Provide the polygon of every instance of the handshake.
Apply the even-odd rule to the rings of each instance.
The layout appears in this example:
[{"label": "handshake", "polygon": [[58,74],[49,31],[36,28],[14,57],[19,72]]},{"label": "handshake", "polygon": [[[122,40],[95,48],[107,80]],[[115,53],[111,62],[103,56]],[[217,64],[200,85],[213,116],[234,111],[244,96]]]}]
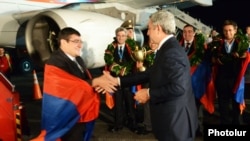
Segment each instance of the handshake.
[{"label": "handshake", "polygon": [[116,86],[119,86],[118,78],[116,77],[111,76],[109,72],[105,71],[103,71],[103,75],[100,76],[93,79],[92,82],[92,87],[94,87],[97,92],[100,93],[105,94],[106,92],[110,93],[114,93],[117,89]]},{"label": "handshake", "polygon": [[[109,72],[105,71],[103,71],[103,75],[102,75],[98,77],[93,79],[92,83],[92,87],[94,87],[97,92],[100,93],[105,94],[106,92],[110,93],[114,93],[117,89],[117,85],[118,87],[120,84],[120,82],[119,77],[115,77],[111,76]],[[146,103],[149,99],[149,89],[147,88],[143,88],[139,90],[135,93],[134,99],[139,103]]]}]

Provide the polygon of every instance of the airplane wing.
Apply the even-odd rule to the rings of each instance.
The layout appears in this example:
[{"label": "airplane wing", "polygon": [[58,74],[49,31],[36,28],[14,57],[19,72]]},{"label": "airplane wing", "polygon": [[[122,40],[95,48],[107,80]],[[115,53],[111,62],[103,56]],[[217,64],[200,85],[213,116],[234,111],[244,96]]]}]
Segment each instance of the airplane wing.
[{"label": "airplane wing", "polygon": [[134,8],[142,8],[154,6],[172,5],[173,7],[173,5],[181,9],[184,8],[186,8],[198,5],[207,6],[212,6],[212,0],[103,0],[106,2],[115,2],[123,4],[130,6]]},{"label": "airplane wing", "polygon": [[[209,5],[212,0],[192,0],[188,1],[182,0],[109,0],[102,1],[92,0],[85,2],[68,3],[66,0],[54,0],[55,3],[50,4],[47,9],[40,1],[40,4],[32,6],[31,2],[35,3],[41,0],[29,0],[31,1],[19,0],[21,1],[25,1],[25,3],[19,3],[7,0],[0,0],[1,8],[3,4],[7,7],[8,4],[16,8],[16,10],[0,13],[0,37],[0,46],[16,48],[26,48],[33,61],[40,66],[43,66],[45,62],[53,51],[58,48],[57,41],[57,35],[59,30],[67,26],[73,27],[79,31],[82,36],[83,44],[82,57],[85,61],[88,68],[97,68],[105,65],[104,58],[104,52],[108,44],[112,42],[115,35],[115,29],[121,25],[125,20],[132,19],[136,25],[135,31],[136,39],[142,46],[144,42],[144,34],[141,32],[147,28],[147,22],[149,15],[156,11],[160,6],[164,6],[172,4],[176,4],[186,2],[190,2],[194,4]],[[25,12],[25,8],[22,7],[30,8],[30,10]]]}]

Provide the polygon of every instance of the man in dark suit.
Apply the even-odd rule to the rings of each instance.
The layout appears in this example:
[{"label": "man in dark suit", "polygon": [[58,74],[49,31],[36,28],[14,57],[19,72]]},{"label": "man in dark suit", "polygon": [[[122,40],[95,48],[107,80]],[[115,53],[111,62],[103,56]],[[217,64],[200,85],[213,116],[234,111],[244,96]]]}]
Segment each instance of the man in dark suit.
[{"label": "man in dark suit", "polygon": [[[189,24],[186,24],[183,28],[182,37],[183,37],[180,41],[181,46],[183,47],[189,59],[191,68],[191,74],[192,78],[193,76],[194,71],[198,68],[197,67],[205,57],[204,58],[205,46],[205,39],[201,45],[200,42],[202,41],[198,41],[198,35],[196,35],[196,32],[195,27]],[[202,105],[200,101],[200,97],[197,97],[195,94],[195,100],[198,113],[199,122],[199,126],[196,133],[198,136],[202,135],[203,127],[203,109]],[[200,56],[200,62],[195,61],[193,64],[194,61],[193,61],[195,57],[198,58],[197,56]],[[193,82],[193,88],[195,88],[194,86],[196,82],[194,80]],[[198,77],[196,76],[194,76],[194,77]]]},{"label": "man in dark suit", "polygon": [[[108,45],[108,46],[105,52],[104,57],[108,70],[112,75],[113,76],[122,76],[127,75],[133,73],[136,65],[131,56],[131,52],[133,51],[131,47],[126,41],[128,37],[128,32],[126,28],[122,27],[118,27],[115,32],[116,36],[115,41]],[[109,129],[110,132],[116,132],[122,129],[125,124],[123,123],[127,123],[127,126],[134,132],[136,132],[136,127],[135,106],[135,101],[133,98],[133,94],[130,87],[119,87],[117,91],[117,92],[114,93],[114,104],[115,102],[114,109],[114,125],[110,126]]]},{"label": "man in dark suit", "polygon": [[[50,57],[45,66],[44,79],[44,90],[42,116],[42,131],[39,137],[44,136],[45,140],[55,140],[59,138],[63,141],[77,141],[88,140],[91,138],[83,135],[87,132],[91,134],[93,129],[86,129],[90,126],[86,126],[90,121],[92,126],[93,121],[98,117],[99,109],[99,99],[97,93],[94,92],[92,87],[100,87],[108,91],[113,92],[112,89],[116,90],[113,86],[112,82],[108,83],[104,81],[103,76],[98,77],[93,79],[80,56],[80,51],[82,47],[82,42],[80,33],[76,30],[70,27],[66,27],[59,32],[58,39],[60,48],[54,52]],[[45,135],[43,133],[45,129]]]},{"label": "man in dark suit", "polygon": [[213,62],[216,68],[215,86],[218,98],[218,104],[220,116],[220,120],[221,124],[229,124],[238,125],[243,124],[241,112],[242,112],[240,108],[244,102],[244,97],[244,93],[240,93],[240,91],[244,92],[244,87],[240,88],[240,84],[244,73],[246,68],[245,65],[248,64],[247,57],[248,45],[244,46],[243,41],[240,37],[240,33],[236,37],[237,33],[238,27],[236,22],[231,20],[225,20],[222,27],[223,33],[223,37],[218,43],[216,47],[213,51]]},{"label": "man in dark suit", "polygon": [[194,40],[195,38],[195,28],[191,25],[188,24],[183,27],[183,32],[182,36],[183,36],[182,40],[180,42],[181,46],[183,46],[185,51],[186,52],[188,56],[192,55],[195,50]]},{"label": "man in dark suit", "polygon": [[192,89],[189,61],[185,52],[173,34],[175,33],[176,25],[174,15],[166,10],[161,10],[151,15],[148,24],[148,30],[147,34],[153,43],[160,44],[156,50],[156,57],[152,66],[143,72],[139,72],[134,74],[117,78],[108,78],[114,80],[116,79],[117,83],[123,86],[131,85],[149,82],[149,88],[143,88],[136,93],[134,98],[140,103],[146,103],[149,99],[151,118],[153,132],[157,140],[162,141],[194,141],[195,137],[195,132],[198,126],[197,109],[196,111],[195,101]]}]

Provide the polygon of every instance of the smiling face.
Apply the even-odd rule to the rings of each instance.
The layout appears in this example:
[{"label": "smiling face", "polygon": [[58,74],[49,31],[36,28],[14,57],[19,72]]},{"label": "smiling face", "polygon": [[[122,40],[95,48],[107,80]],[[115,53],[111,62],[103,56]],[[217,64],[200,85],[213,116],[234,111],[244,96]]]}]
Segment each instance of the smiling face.
[{"label": "smiling face", "polygon": [[231,43],[234,39],[237,32],[238,27],[236,22],[235,22],[231,20],[225,20],[223,25],[222,27],[224,38],[228,43]]},{"label": "smiling face", "polygon": [[194,39],[195,33],[194,28],[190,26],[187,26],[183,28],[183,37],[185,41],[190,42]]},{"label": "smiling face", "polygon": [[116,37],[118,44],[124,44],[126,42],[127,38],[127,36],[126,31],[120,31],[116,33]]},{"label": "smiling face", "polygon": [[151,50],[155,51],[158,47],[158,44],[154,43],[151,39],[149,42],[149,46]]},{"label": "smiling face", "polygon": [[235,26],[231,25],[225,25],[223,28],[223,33],[226,40],[230,41],[234,39],[236,32],[237,34],[237,29],[233,27]]},{"label": "smiling face", "polygon": [[73,57],[76,57],[81,55],[82,42],[81,37],[75,34],[71,34],[73,35],[70,35],[68,40],[62,39],[61,42],[61,49],[67,54],[68,54]]}]

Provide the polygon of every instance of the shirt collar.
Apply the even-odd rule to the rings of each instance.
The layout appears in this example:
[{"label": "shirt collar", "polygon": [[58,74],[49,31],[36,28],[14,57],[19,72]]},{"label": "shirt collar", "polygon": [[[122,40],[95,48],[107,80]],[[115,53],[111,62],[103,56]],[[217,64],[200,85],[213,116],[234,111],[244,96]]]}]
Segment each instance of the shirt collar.
[{"label": "shirt collar", "polygon": [[231,47],[235,40],[233,39],[231,43],[227,42],[227,40],[224,40],[226,46]]},{"label": "shirt collar", "polygon": [[190,43],[191,45],[193,41],[194,40],[189,41],[184,40],[184,44]]},{"label": "shirt collar", "polygon": [[126,45],[124,44],[118,44],[118,48],[119,47],[121,46],[122,48]]},{"label": "shirt collar", "polygon": [[160,43],[159,42],[159,46],[155,52],[159,50],[163,44],[165,42],[169,39],[175,35],[171,34],[162,39]]},{"label": "shirt collar", "polygon": [[66,56],[67,56],[71,59],[69,60],[75,61],[76,60],[75,57],[72,56],[66,53],[65,52]]}]

